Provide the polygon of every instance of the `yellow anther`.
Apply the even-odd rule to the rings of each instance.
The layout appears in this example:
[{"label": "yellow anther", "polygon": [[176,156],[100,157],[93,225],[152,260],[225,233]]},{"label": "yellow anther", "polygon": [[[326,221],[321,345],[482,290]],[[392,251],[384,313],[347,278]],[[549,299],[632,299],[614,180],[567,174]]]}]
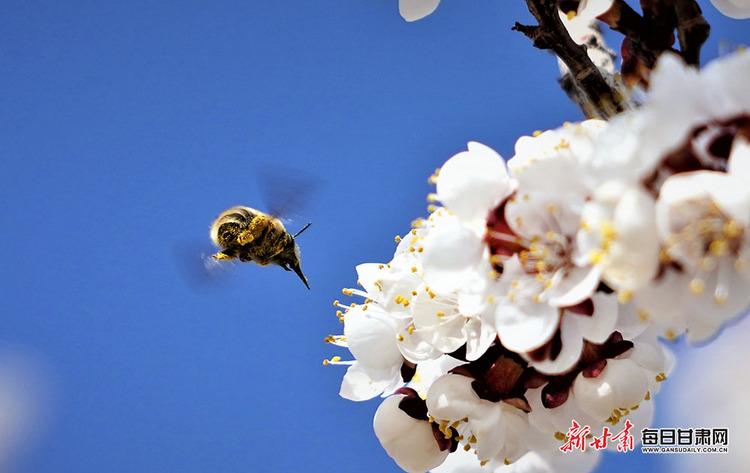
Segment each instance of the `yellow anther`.
[{"label": "yellow anther", "polygon": [[412,335],[414,331],[414,326],[412,325],[410,326],[409,326],[407,330],[410,336],[411,335]]},{"label": "yellow anther", "polygon": [[563,433],[558,431],[554,433],[555,440],[556,439],[560,441],[565,441],[567,440],[567,436]]},{"label": "yellow anther", "polygon": [[548,205],[547,209],[549,213],[553,213],[557,210],[556,209],[555,205],[551,204],[549,205]]},{"label": "yellow anther", "polygon": [[568,21],[571,21],[574,17],[575,19],[576,14],[576,10],[571,10],[566,14]]},{"label": "yellow anther", "polygon": [[401,237],[398,235],[396,235],[395,238],[395,242],[399,243],[400,241],[401,243]]},{"label": "yellow anther", "polygon": [[417,294],[418,294],[416,290],[413,290],[412,293],[413,296],[417,296]]},{"label": "yellow anther", "polygon": [[429,204],[427,208],[428,212],[433,213],[437,208],[436,206],[431,204],[430,206]]},{"label": "yellow anther", "polygon": [[362,310],[365,311],[366,311],[368,307],[366,304],[362,306]]},{"label": "yellow anther", "polygon": [[403,342],[404,338],[403,335],[399,334],[398,336],[398,340],[399,342]]},{"label": "yellow anther", "polygon": [[343,294],[348,296],[352,296],[353,295],[353,291],[351,289],[343,288],[342,291]]},{"label": "yellow anther", "polygon": [[537,130],[532,133],[533,137],[537,137],[541,135],[543,131]]},{"label": "yellow anther", "polygon": [[335,300],[333,303],[334,306],[339,306],[340,304],[339,300]]},{"label": "yellow anther", "polygon": [[464,445],[463,450],[467,452],[471,449],[471,447],[468,443]]},{"label": "yellow anther", "polygon": [[617,233],[614,226],[611,222],[607,221],[602,221],[599,226],[599,230],[602,237],[607,240],[613,240],[617,238]]},{"label": "yellow anther", "polygon": [[436,296],[436,294],[434,292],[430,291],[428,291],[430,299],[431,298],[435,298]]},{"label": "yellow anther", "polygon": [[617,299],[620,304],[626,304],[632,300],[633,296],[633,295],[632,291],[631,291],[624,290],[617,293]]},{"label": "yellow anther", "polygon": [[442,311],[438,311],[437,313],[437,317],[444,317],[445,315],[446,314]]},{"label": "yellow anther", "polygon": [[408,307],[410,303],[409,300],[404,300],[403,305],[405,306],[403,307]]},{"label": "yellow anther", "polygon": [[740,223],[735,220],[731,219],[726,222],[723,229],[724,234],[728,238],[736,238],[740,236],[743,232],[744,228]]},{"label": "yellow anther", "polygon": [[637,315],[639,319],[643,322],[647,322],[650,318],[648,312],[642,308],[637,310]]},{"label": "yellow anther", "polygon": [[650,392],[651,391],[647,391],[647,393],[644,399],[644,400],[649,401],[651,399]]},{"label": "yellow anther", "polygon": [[420,253],[423,252],[424,248],[422,247],[420,247],[416,250]]},{"label": "yellow anther", "polygon": [[729,250],[729,241],[722,239],[720,240],[715,240],[710,243],[709,248],[710,253],[715,256],[722,256],[727,254]]},{"label": "yellow anther", "polygon": [[600,250],[593,250],[589,252],[588,257],[590,263],[596,265],[596,264],[600,264],[604,259],[605,255],[604,251]]},{"label": "yellow anther", "polygon": [[394,300],[395,300],[396,304],[401,304],[403,302],[404,298],[403,296],[399,295],[397,295]]},{"label": "yellow anther", "polygon": [[705,288],[705,282],[699,278],[695,278],[690,281],[689,286],[690,291],[695,295],[700,295],[704,292]]},{"label": "yellow anther", "polygon": [[675,332],[673,330],[669,329],[667,329],[664,334],[665,338],[670,341],[673,341],[676,337],[677,336]]},{"label": "yellow anther", "polygon": [[419,270],[418,269],[417,267],[411,267],[411,272],[415,273]]},{"label": "yellow anther", "polygon": [[659,373],[659,374],[655,376],[656,383],[657,382],[663,382],[667,378],[665,373]]}]

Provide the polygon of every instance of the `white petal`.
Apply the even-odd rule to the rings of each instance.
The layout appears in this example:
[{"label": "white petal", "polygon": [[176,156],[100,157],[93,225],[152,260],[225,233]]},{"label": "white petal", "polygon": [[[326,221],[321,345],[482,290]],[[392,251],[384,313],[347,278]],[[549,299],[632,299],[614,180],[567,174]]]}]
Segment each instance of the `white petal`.
[{"label": "white petal", "polygon": [[394,395],[384,400],[376,412],[373,422],[373,427],[382,446],[401,468],[410,473],[422,473],[441,464],[447,456],[449,451],[441,451],[434,437],[431,425],[425,420],[418,420],[409,416],[398,407],[403,395]]},{"label": "white petal", "polygon": [[728,172],[737,177],[744,182],[750,182],[750,142],[741,136],[736,136],[734,139],[728,163]]},{"label": "white petal", "polygon": [[540,362],[531,361],[530,364],[538,371],[545,374],[558,374],[567,372],[577,363],[580,358],[583,343],[582,330],[581,328],[583,320],[589,317],[577,315],[566,311],[562,318],[560,328],[561,332],[562,350],[554,360],[544,360]]},{"label": "white petal", "polygon": [[500,303],[495,312],[495,327],[502,344],[510,350],[519,353],[525,353],[540,347],[550,340],[556,331],[559,321],[559,309],[543,302],[539,303],[526,299],[522,299],[511,303]]},{"label": "white petal", "polygon": [[660,249],[657,234],[655,207],[654,199],[643,190],[639,188],[633,188],[626,191],[616,206],[613,217],[613,224],[616,234],[616,240],[610,253],[610,260],[605,272],[608,281],[620,289],[627,290],[634,290],[648,283],[655,276],[659,266],[659,253]]},{"label": "white petal", "polygon": [[345,316],[344,334],[350,351],[359,362],[372,369],[390,369],[394,366],[400,366],[403,360],[397,345],[396,329],[392,320],[382,311],[370,310],[362,310],[362,306],[356,306],[348,311]]},{"label": "white petal", "polygon": [[401,15],[405,20],[410,22],[418,20],[432,13],[437,7],[440,1],[441,0],[399,0],[399,10]]},{"label": "white petal", "polygon": [[367,370],[359,363],[356,362],[348,368],[342,382],[339,394],[343,398],[354,401],[361,401],[370,399],[379,395],[392,384],[394,377],[398,376],[398,372],[394,372],[387,370]]},{"label": "white petal", "polygon": [[424,238],[422,258],[425,283],[437,292],[450,292],[461,286],[464,278],[469,276],[479,266],[486,249],[481,237],[473,230],[464,226],[455,218],[448,218]]},{"label": "white petal", "polygon": [[578,406],[594,418],[604,421],[617,409],[623,408],[627,409],[639,405],[643,401],[648,390],[648,381],[646,373],[634,362],[628,359],[608,359],[606,368],[595,378],[587,378],[579,374],[573,384],[573,390]]},{"label": "white petal", "polygon": [[465,334],[466,344],[466,360],[473,361],[482,356],[497,337],[497,333],[492,324],[482,321],[481,317],[472,317],[464,326],[463,330]]},{"label": "white petal", "polygon": [[476,394],[471,386],[473,379],[465,376],[453,374],[448,374],[435,380],[428,392],[426,400],[429,414],[436,419],[453,421],[462,419],[468,416],[481,400]]},{"label": "white petal", "polygon": [[363,288],[368,294],[373,295],[380,293],[380,290],[376,284],[382,272],[380,268],[382,265],[375,263],[365,263],[357,266],[356,270],[359,282]]},{"label": "white petal", "polygon": [[559,280],[548,290],[549,304],[558,307],[566,307],[575,305],[589,298],[599,284],[600,280],[600,269],[594,266],[584,267],[580,267],[571,265],[564,269],[565,272]]},{"label": "white petal", "polygon": [[438,198],[448,210],[463,220],[485,219],[489,211],[495,207],[507,196],[513,191],[503,158],[488,146],[475,142],[469,142],[467,151],[459,153],[448,160],[442,167],[437,178],[436,189]]},{"label": "white petal", "polygon": [[592,297],[592,301],[594,305],[594,311],[592,316],[584,318],[581,322],[582,333],[583,337],[591,342],[598,344],[604,343],[612,333],[618,320],[618,303],[615,295],[609,295],[597,292]]},{"label": "white petal", "polygon": [[492,402],[481,400],[472,412],[469,421],[469,426],[473,435],[477,438],[477,442],[471,446],[475,448],[479,460],[488,460],[497,454],[504,445],[506,437],[506,427],[503,414],[502,403],[498,402]]}]

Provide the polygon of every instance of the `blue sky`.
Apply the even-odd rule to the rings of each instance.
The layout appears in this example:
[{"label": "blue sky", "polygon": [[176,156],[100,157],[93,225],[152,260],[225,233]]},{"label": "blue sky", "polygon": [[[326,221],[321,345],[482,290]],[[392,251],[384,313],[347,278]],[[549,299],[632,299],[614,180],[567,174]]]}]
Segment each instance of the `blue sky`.
[{"label": "blue sky", "polygon": [[[0,4],[0,191],[3,202],[0,237],[0,356],[0,364],[20,359],[30,388],[15,393],[38,407],[36,434],[8,461],[7,472],[253,472],[302,471],[384,472],[399,471],[379,446],[370,426],[378,401],[353,403],[337,397],[343,367],[323,367],[322,359],[346,354],[322,343],[326,335],[342,331],[331,303],[356,282],[355,265],[391,259],[395,235],[407,232],[413,219],[426,214],[427,176],[471,140],[482,141],[510,158],[516,137],[582,118],[556,85],[556,61],[510,29],[514,22],[533,22],[522,2],[444,0],[434,15],[411,25],[399,18],[396,0],[169,2],[6,2]],[[303,268],[313,290],[307,291],[295,276],[280,269],[243,265],[223,290],[194,292],[182,276],[178,249],[192,242],[208,245],[208,226],[223,209],[238,204],[267,209],[257,167],[274,162],[317,176],[319,184],[288,228],[294,232],[310,220],[314,224],[299,238]],[[714,30],[703,55],[715,58],[721,41],[750,44],[747,23],[722,18],[709,4],[703,9]],[[598,471],[620,471],[630,464],[658,470],[666,459],[628,455],[608,459]]]}]

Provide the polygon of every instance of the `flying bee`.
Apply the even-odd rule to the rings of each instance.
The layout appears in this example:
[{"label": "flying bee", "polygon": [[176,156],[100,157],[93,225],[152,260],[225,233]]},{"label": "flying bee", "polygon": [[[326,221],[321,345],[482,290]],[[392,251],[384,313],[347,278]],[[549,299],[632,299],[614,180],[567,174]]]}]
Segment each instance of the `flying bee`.
[{"label": "flying bee", "polygon": [[212,256],[216,260],[231,260],[238,259],[243,262],[252,261],[262,266],[276,264],[288,271],[294,271],[309,290],[310,286],[300,267],[300,251],[295,238],[310,226],[310,222],[295,234],[291,235],[278,218],[255,209],[243,206],[235,206],[221,213],[217,219],[212,223],[210,234],[211,238],[220,251]]}]

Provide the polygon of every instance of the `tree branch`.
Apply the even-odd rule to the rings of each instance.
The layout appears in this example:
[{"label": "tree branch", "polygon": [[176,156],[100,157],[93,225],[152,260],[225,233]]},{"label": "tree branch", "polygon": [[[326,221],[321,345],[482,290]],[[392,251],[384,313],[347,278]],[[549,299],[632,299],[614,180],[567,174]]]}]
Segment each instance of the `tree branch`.
[{"label": "tree branch", "polygon": [[677,29],[682,55],[685,61],[689,64],[698,66],[700,59],[700,49],[709,36],[710,26],[702,15],[702,12],[695,0],[676,0],[674,5],[678,20]]},{"label": "tree branch", "polygon": [[604,118],[610,118],[623,110],[622,97],[619,92],[613,89],[589,57],[585,46],[578,45],[571,37],[560,19],[556,0],[525,0],[529,10],[538,22],[538,26],[528,26],[517,23],[512,29],[520,32],[532,40],[535,47],[539,49],[550,50],[556,54],[568,68],[576,85],[583,93],[588,101],[584,104],[579,104],[587,117],[596,116]]}]

